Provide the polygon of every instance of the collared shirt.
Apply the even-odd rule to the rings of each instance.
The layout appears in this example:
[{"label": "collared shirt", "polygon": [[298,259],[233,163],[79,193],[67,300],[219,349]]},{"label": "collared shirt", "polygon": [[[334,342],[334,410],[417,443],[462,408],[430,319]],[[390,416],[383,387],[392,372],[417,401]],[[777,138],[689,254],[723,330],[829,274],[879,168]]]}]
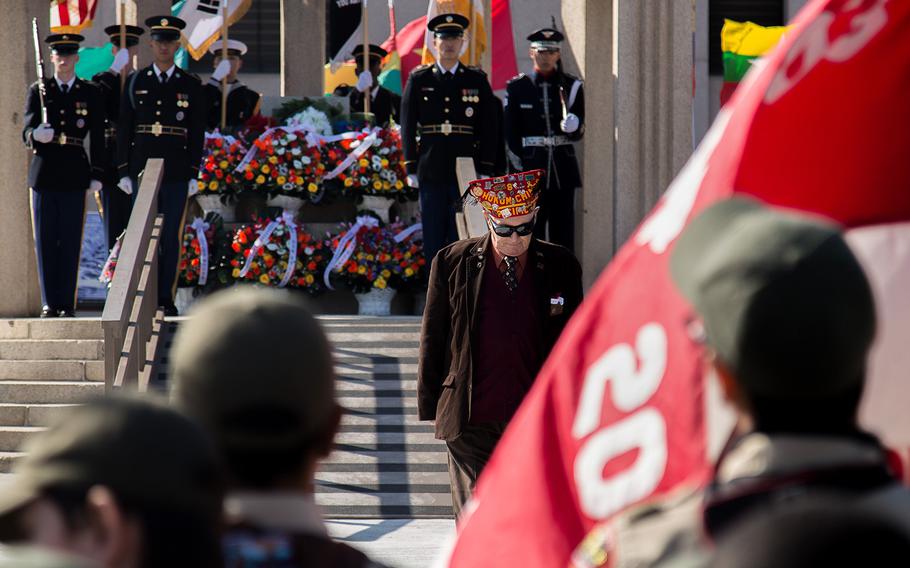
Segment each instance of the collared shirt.
[{"label": "collared shirt", "polygon": [[[495,264],[501,272],[505,272],[507,266],[505,262],[505,255],[502,255],[491,243],[490,248],[492,252]],[[516,270],[516,278],[520,281],[527,263],[528,253],[527,248],[518,258]]]},{"label": "collared shirt", "polygon": [[456,61],[456,63],[450,70],[446,70],[437,60],[437,66],[443,75],[450,73],[454,76],[459,68],[460,62]]},{"label": "collared shirt", "polygon": [[314,495],[297,492],[268,492],[242,491],[229,494],[225,499],[224,510],[228,519],[237,519],[271,530],[282,530],[296,533],[327,537],[328,533],[321,515],[315,503]]},{"label": "collared shirt", "polygon": [[64,84],[66,86],[68,93],[72,88],[75,81],[75,75],[67,82],[63,82],[59,77],[55,75],[55,79],[62,92]]},{"label": "collared shirt", "polygon": [[[174,63],[168,70],[164,72],[169,81],[174,73],[177,66]],[[158,67],[156,63],[153,63],[153,67],[156,75],[159,79],[162,72],[162,70]]]}]

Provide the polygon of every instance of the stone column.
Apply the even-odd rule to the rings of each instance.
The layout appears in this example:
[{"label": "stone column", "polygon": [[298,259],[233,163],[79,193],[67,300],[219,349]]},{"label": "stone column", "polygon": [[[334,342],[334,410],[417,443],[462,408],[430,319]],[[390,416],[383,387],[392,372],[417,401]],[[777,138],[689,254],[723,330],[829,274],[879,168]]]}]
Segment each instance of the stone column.
[{"label": "stone column", "polygon": [[281,76],[280,96],[322,96],[324,76],[326,25],[325,0],[281,0]]},{"label": "stone column", "polygon": [[[40,294],[37,281],[37,267],[31,221],[29,191],[26,185],[29,152],[22,143],[23,114],[28,86],[36,80],[31,20],[38,16],[41,35],[47,35],[49,11],[46,3],[29,0],[6,0],[4,4],[4,17],[0,19],[0,37],[4,38],[5,54],[0,60],[0,74],[5,78],[0,84],[0,157],[0,202],[4,203],[0,210],[0,291],[0,317],[17,317],[36,316],[40,308]],[[52,70],[47,68],[46,73],[51,74]],[[48,52],[43,49],[46,58]]]},{"label": "stone column", "polygon": [[561,5],[569,44],[585,83],[587,125],[584,143],[584,187],[577,206],[581,237],[578,253],[584,269],[586,285],[590,285],[656,202],[690,155],[692,148],[692,55],[694,11],[693,3],[676,0],[568,0]]},{"label": "stone column", "polygon": [[[145,20],[150,17],[171,14],[171,0],[137,0],[137,14],[136,25],[145,28]],[[150,39],[147,28],[146,33],[141,37],[138,52],[138,68],[140,69],[151,64],[153,60],[149,45]],[[128,9],[127,14],[129,19],[130,10]]]}]

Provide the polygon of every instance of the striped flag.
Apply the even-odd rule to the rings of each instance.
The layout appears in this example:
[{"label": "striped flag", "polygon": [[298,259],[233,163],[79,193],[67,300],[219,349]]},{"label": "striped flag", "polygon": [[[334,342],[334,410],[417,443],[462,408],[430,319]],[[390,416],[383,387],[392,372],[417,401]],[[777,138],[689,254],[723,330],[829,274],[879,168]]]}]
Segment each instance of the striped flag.
[{"label": "striped flag", "polygon": [[50,30],[54,33],[79,33],[85,28],[91,26],[97,6],[97,0],[52,0],[50,6]]},{"label": "striped flag", "polygon": [[726,19],[721,32],[721,46],[723,53],[724,84],[720,96],[721,105],[725,104],[732,94],[738,84],[751,67],[754,60],[764,55],[777,45],[787,30],[788,26],[779,26],[767,27],[749,22],[738,22]]},{"label": "striped flag", "polygon": [[[242,18],[250,7],[252,0],[185,0],[179,11],[173,14],[186,22],[186,27],[183,31],[184,46],[193,59],[198,60],[204,56],[210,46],[221,37],[222,23],[222,14],[226,12],[227,16],[227,26],[231,26]],[[225,2],[226,6],[221,5]]]},{"label": "striped flag", "polygon": [[[483,53],[486,49],[486,37],[484,21],[484,7],[482,2],[478,0],[430,0],[426,19],[427,23],[439,14],[456,13],[465,16],[470,22],[469,26],[465,33],[465,40],[460,58],[461,63],[468,65],[480,66]],[[422,60],[423,64],[433,63],[438,55],[433,44],[433,33],[427,30],[424,32],[425,42]]]}]

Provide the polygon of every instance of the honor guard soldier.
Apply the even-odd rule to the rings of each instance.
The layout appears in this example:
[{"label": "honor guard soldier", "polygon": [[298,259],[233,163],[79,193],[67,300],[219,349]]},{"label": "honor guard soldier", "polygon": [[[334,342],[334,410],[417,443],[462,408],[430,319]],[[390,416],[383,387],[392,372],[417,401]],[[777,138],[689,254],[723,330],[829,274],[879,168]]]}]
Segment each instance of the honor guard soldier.
[{"label": "honor guard soldier", "polygon": [[209,52],[213,54],[215,68],[211,77],[204,87],[205,94],[208,105],[207,130],[212,131],[221,127],[222,81],[226,76],[228,85],[227,109],[226,118],[226,129],[236,130],[243,126],[249,118],[259,112],[261,101],[261,95],[248,87],[238,80],[237,75],[242,66],[242,58],[248,50],[247,46],[239,41],[229,39],[227,43],[228,60],[222,60],[223,48],[223,40],[219,40],[210,46]]},{"label": "honor guard soldier", "polygon": [[430,261],[439,249],[457,240],[455,213],[461,206],[461,197],[456,174],[456,157],[473,157],[477,172],[488,174],[495,170],[497,138],[495,99],[485,73],[479,69],[462,65],[458,60],[464,41],[464,31],[469,25],[468,18],[458,14],[442,14],[430,20],[427,26],[434,35],[433,43],[438,55],[436,63],[414,70],[409,77],[402,99],[402,140],[409,185],[419,188],[426,259]]},{"label": "honor guard soldier", "polygon": [[349,98],[350,113],[364,112],[364,93],[369,90],[371,94],[370,111],[375,117],[375,124],[381,126],[387,125],[391,121],[400,122],[401,97],[379,85],[378,78],[381,72],[383,58],[389,55],[387,51],[376,45],[371,44],[367,47],[370,66],[369,70],[363,70],[363,63],[364,45],[358,45],[353,51],[358,79],[356,86],[341,85],[335,89],[334,94]]},{"label": "honor guard soldier", "polygon": [[[74,314],[85,208],[85,190],[99,191],[102,186],[104,144],[95,142],[104,139],[104,119],[100,93],[95,86],[76,77],[75,73],[79,44],[85,38],[75,34],[51,34],[45,40],[50,46],[54,77],[32,85],[28,93],[24,120],[23,141],[33,151],[27,180],[31,191],[33,223],[42,306],[41,317],[70,317]],[[85,140],[90,135],[91,161],[86,153]],[[42,109],[41,90],[45,91]]]},{"label": "honor guard soldier", "polygon": [[542,28],[526,38],[531,42],[529,53],[535,68],[531,75],[520,74],[507,83],[505,115],[505,130],[510,162],[515,170],[544,169],[547,173],[542,191],[535,235],[574,250],[574,199],[576,188],[581,187],[581,178],[573,143],[581,139],[584,133],[584,94],[582,80],[563,72],[560,59],[560,43],[565,36],[554,28]]},{"label": "honor guard soldier", "polygon": [[132,59],[136,54],[140,36],[146,31],[140,27],[129,25],[125,26],[125,49],[121,49],[120,25],[113,25],[105,28],[105,33],[109,36],[115,58],[109,69],[95,75],[92,80],[100,87],[105,111],[105,171],[103,180],[102,198],[104,225],[108,249],[112,249],[117,238],[126,228],[132,208],[132,197],[116,186],[119,179],[117,169],[116,138],[121,92],[121,73],[125,69],[128,75],[132,70]]},{"label": "honor guard soldier", "polygon": [[197,191],[197,178],[204,142],[206,112],[200,79],[175,66],[174,57],[180,45],[181,30],[186,26],[184,21],[168,15],[149,18],[145,22],[150,31],[153,63],[130,76],[121,99],[117,139],[119,187],[135,197],[139,177],[149,158],[164,159],[164,170],[158,198],[158,212],[164,214],[164,226],[161,238],[158,283],[159,305],[165,309],[165,315],[178,315],[173,301],[180,250],[181,235],[187,198]]}]

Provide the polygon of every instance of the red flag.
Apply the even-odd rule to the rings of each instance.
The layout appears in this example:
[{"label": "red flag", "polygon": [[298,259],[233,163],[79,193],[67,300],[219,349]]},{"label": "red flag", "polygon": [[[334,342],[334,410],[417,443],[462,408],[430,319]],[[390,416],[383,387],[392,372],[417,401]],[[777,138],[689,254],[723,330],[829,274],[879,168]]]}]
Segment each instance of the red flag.
[{"label": "red flag", "polygon": [[380,46],[388,51],[397,50],[401,61],[401,77],[402,85],[405,85],[412,69],[420,64],[426,23],[426,16],[422,16],[410,22],[397,32],[394,38],[389,38]]},{"label": "red flag", "polygon": [[492,63],[491,78],[491,85],[494,90],[505,89],[508,81],[518,74],[517,64],[513,38],[511,13],[509,0],[494,0],[491,8],[492,18],[492,46],[491,59]]},{"label": "red flag", "polygon": [[884,0],[815,0],[802,11],[791,32],[741,86],[667,193],[608,267],[567,328],[501,442],[482,477],[451,554],[450,566],[567,566],[578,544],[592,529],[634,503],[657,498],[687,483],[702,484],[709,474],[711,435],[727,432],[714,422],[700,363],[700,349],[685,331],[693,312],[669,280],[668,255],[688,219],[713,202],[741,191],[770,204],[822,215],[843,224],[849,241],[868,271],[879,307],[881,323],[863,407],[863,422],[893,446],[910,447],[905,374],[910,362],[905,344],[910,328],[910,190],[910,160],[905,159],[910,143],[910,41],[910,3]]}]

